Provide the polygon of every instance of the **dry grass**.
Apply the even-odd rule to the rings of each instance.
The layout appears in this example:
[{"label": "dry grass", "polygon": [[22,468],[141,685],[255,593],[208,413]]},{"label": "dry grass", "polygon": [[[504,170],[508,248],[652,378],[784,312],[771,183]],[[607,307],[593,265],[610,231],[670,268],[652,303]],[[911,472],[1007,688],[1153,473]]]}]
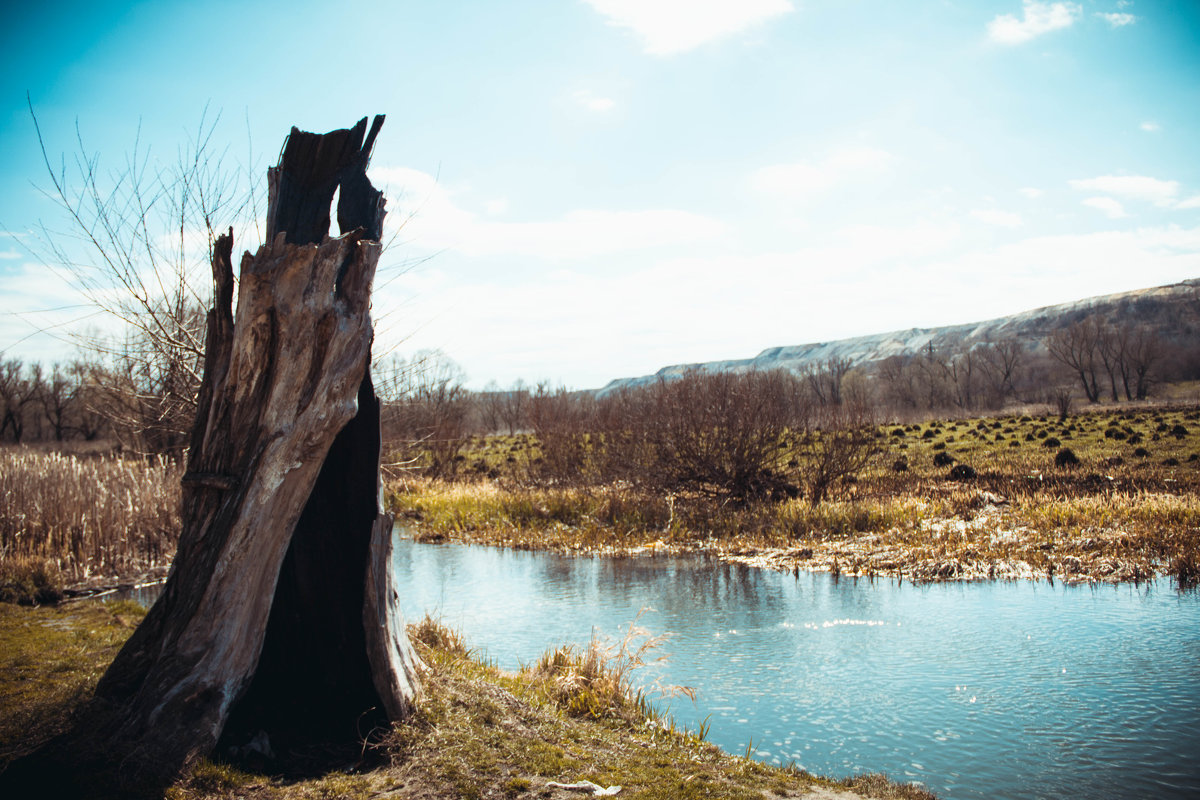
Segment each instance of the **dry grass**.
[{"label": "dry grass", "polygon": [[570,715],[598,719],[619,719],[630,723],[661,722],[652,702],[652,698],[683,695],[695,700],[694,688],[664,685],[655,682],[650,688],[634,684],[633,675],[649,664],[662,661],[665,657],[652,655],[667,639],[666,635],[653,636],[634,620],[619,643],[613,644],[593,637],[585,648],[568,645],[552,649],[543,654],[527,672],[532,681],[539,683],[547,694]]},{"label": "dry grass", "polygon": [[[813,508],[804,500],[739,508],[721,508],[694,500],[645,498],[641,512],[604,518],[597,510],[638,506],[629,489],[615,488],[607,499],[601,489],[508,492],[495,486],[428,483],[394,497],[420,540],[446,539],[569,552],[635,553],[652,548],[661,551],[712,550],[732,560],[778,569],[803,568],[866,576],[899,576],[917,581],[966,579],[1056,577],[1068,580],[1138,581],[1162,574],[1193,580],[1200,553],[1200,496],[1134,491],[1072,498],[1053,493],[1014,496],[1011,500],[971,486],[946,486],[924,498],[908,495],[827,502]],[[656,515],[646,509],[661,507]]]},{"label": "dry grass", "polygon": [[0,583],[10,583],[39,570],[68,583],[78,583],[97,576],[118,575],[127,576],[170,565],[179,535],[179,469],[172,462],[131,460],[108,456],[86,458],[19,448],[0,448]]}]

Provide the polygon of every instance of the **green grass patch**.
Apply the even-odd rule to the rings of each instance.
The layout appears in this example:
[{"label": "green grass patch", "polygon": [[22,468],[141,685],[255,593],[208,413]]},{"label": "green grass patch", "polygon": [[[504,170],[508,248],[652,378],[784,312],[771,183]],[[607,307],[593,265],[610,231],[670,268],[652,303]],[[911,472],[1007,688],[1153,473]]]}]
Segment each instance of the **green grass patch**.
[{"label": "green grass patch", "polygon": [[141,606],[129,602],[107,604],[90,602],[68,604],[58,607],[28,608],[0,603],[0,710],[0,768],[67,729],[79,705],[91,695],[96,683],[121,646],[146,613]]}]

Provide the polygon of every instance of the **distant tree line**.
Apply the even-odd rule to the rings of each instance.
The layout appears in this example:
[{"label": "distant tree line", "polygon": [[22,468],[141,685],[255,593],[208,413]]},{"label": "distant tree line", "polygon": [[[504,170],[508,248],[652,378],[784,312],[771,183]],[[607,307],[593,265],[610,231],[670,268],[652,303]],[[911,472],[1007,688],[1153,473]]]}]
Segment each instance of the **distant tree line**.
[{"label": "distant tree line", "polygon": [[[1200,379],[1200,329],[1184,323],[1161,326],[1118,319],[1098,314],[1083,314],[1038,342],[1030,343],[1014,338],[981,343],[940,343],[932,340],[917,354],[890,357],[876,364],[871,373],[876,402],[883,414],[902,417],[907,412],[963,414],[981,411],[996,411],[1013,404],[1059,403],[1063,397],[1091,403],[1147,400],[1159,384]],[[832,363],[822,370],[827,377],[839,371]]]},{"label": "distant tree line", "polygon": [[[679,377],[601,394],[519,381],[504,389],[493,384],[480,391],[467,390],[463,370],[436,350],[378,359],[373,367],[389,470],[415,470],[449,480],[463,475],[468,438],[485,434],[529,435],[534,445],[528,462],[518,465],[525,480],[543,484],[590,484],[624,482],[667,493],[685,491],[737,500],[804,495],[816,503],[861,468],[874,452],[873,422],[936,415],[968,415],[1016,405],[1051,403],[1064,415],[1075,402],[1124,402],[1148,399],[1161,383],[1200,379],[1200,331],[1176,320],[1135,322],[1085,312],[1036,344],[1012,339],[970,344],[929,341],[918,353],[894,356],[864,367],[836,357],[799,371],[689,372]],[[185,449],[196,403],[202,359],[204,316],[182,304],[160,310],[118,344],[94,349],[89,357],[49,367],[0,358],[0,439],[11,442],[112,439],[125,451],[179,457]]]},{"label": "distant tree line", "polygon": [[98,388],[87,365],[79,362],[67,365],[55,364],[48,370],[36,363],[28,365],[17,359],[0,360],[0,439],[11,442],[53,441],[63,442],[75,439],[93,440],[107,433],[110,427],[100,410],[97,394]]}]

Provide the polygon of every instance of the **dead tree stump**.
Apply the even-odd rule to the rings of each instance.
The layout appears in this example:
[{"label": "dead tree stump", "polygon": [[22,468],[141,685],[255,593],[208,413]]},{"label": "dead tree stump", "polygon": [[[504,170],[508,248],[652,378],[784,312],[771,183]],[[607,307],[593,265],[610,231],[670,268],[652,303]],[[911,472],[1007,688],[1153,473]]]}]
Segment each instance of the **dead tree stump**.
[{"label": "dead tree stump", "polygon": [[[88,710],[72,733],[9,770],[14,779],[69,755],[77,772],[108,772],[107,791],[132,794],[158,791],[219,746],[234,751],[253,739],[279,757],[361,738],[372,726],[407,715],[417,692],[419,663],[408,642],[389,568],[392,519],[379,508],[380,407],[369,376],[371,342],[370,293],[379,254],[385,200],[366,178],[367,162],[384,117],[377,116],[368,134],[365,117],[352,129],[318,135],[291,129],[278,166],[269,171],[268,243],[242,258],[233,313],[232,231],[217,241],[212,261],[216,298],[209,314],[204,377],[183,486],[180,547],[162,595],[104,675]],[[328,237],[332,197],[339,188],[339,237]]]}]

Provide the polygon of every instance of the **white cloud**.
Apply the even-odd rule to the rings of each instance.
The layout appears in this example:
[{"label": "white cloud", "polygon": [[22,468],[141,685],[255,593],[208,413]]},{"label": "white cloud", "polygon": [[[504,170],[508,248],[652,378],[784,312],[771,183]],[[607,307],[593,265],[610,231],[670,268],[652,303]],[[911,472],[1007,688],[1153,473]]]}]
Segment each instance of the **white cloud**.
[{"label": "white cloud", "polygon": [[1134,23],[1138,18],[1134,15],[1125,13],[1111,13],[1097,12],[1096,15],[1108,22],[1111,27],[1116,28],[1126,26]]},{"label": "white cloud", "polygon": [[[518,255],[549,259],[573,259],[671,245],[683,245],[716,238],[725,232],[725,226],[717,220],[684,211],[671,209],[607,210],[582,209],[569,211],[557,219],[525,222],[504,222],[486,219],[460,205],[452,192],[427,173],[407,168],[371,168],[370,175],[376,186],[392,185],[391,196],[401,195],[404,212],[388,215],[389,224],[402,226],[401,235],[409,244],[424,250],[452,250],[473,256]],[[491,203],[484,203],[484,209],[495,208]]]},{"label": "white cloud", "polygon": [[[1165,284],[1200,274],[1200,227],[1163,226],[1091,233],[1033,237],[998,247],[955,256],[939,264],[921,264],[918,285],[926,287],[944,285],[948,296],[956,301],[958,320],[947,320],[944,311],[940,322],[981,320],[1000,313],[1011,313],[1046,304],[1071,301],[1095,295]],[[919,297],[896,297],[899,304],[915,320],[930,302]],[[895,275],[893,285],[904,286],[904,275]]]},{"label": "white cloud", "polygon": [[593,112],[602,113],[610,111],[616,106],[615,102],[612,98],[597,95],[588,90],[581,90],[575,92],[572,96],[575,101],[581,106],[586,109]]},{"label": "white cloud", "polygon": [[740,32],[767,20],[794,10],[790,0],[585,0],[598,12],[607,18],[610,25],[630,29],[642,40],[645,52],[653,55],[664,56],[688,51],[708,42]]},{"label": "white cloud", "polygon": [[892,160],[892,156],[884,150],[867,147],[837,149],[823,160],[812,162],[798,162],[766,166],[755,171],[750,178],[750,186],[756,191],[772,195],[797,199],[809,199],[847,181],[858,179],[884,170]]},{"label": "white cloud", "polygon": [[1123,218],[1128,216],[1120,202],[1113,198],[1109,197],[1092,197],[1081,201],[1085,205],[1100,210],[1106,213],[1108,217],[1114,219]]},{"label": "white cloud", "polygon": [[1106,175],[1095,178],[1069,181],[1070,186],[1075,189],[1121,196],[1127,198],[1151,202],[1161,206],[1171,206],[1180,189],[1180,184],[1176,181],[1162,180],[1145,176],[1122,176]]},{"label": "white cloud", "polygon": [[989,22],[987,26],[988,35],[991,40],[1004,45],[1015,45],[1024,43],[1046,33],[1071,26],[1079,19],[1082,13],[1082,8],[1078,3],[1068,2],[1045,3],[1034,0],[1024,0],[1021,19],[1011,14],[999,15]]},{"label": "white cloud", "polygon": [[1018,214],[995,209],[977,209],[970,212],[972,217],[990,225],[1012,228],[1018,227],[1023,224],[1022,218]]},{"label": "white cloud", "polygon": [[21,258],[21,254],[15,251],[0,251],[0,260],[11,260]]},{"label": "white cloud", "polygon": [[[594,387],[620,376],[647,374],[665,365],[687,361],[752,356],[766,346],[834,337],[869,319],[876,309],[891,308],[886,275],[893,267],[914,268],[928,258],[942,257],[958,238],[958,226],[920,223],[909,226],[861,225],[833,231],[826,243],[783,252],[747,252],[688,255],[639,255],[603,268],[552,269],[519,275],[499,275],[465,286],[450,274],[404,277],[407,292],[419,285],[422,308],[438,307],[445,310],[404,345],[408,348],[439,346],[466,367],[472,381],[480,385],[495,377],[503,386],[517,379],[563,378],[572,387]],[[864,292],[878,304],[865,313],[859,298]],[[386,302],[376,298],[376,309]]]},{"label": "white cloud", "polygon": [[1183,210],[1200,208],[1200,195],[1196,195],[1181,201],[1174,206],[1177,209]]},{"label": "white cloud", "polygon": [[597,387],[616,377],[649,374],[668,364],[753,356],[765,348],[922,326],[968,322],[1093,295],[1167,283],[1200,274],[1200,229],[1171,226],[1025,238],[998,246],[971,246],[971,231],[929,222],[905,226],[858,226],[834,231],[825,243],[782,252],[719,253],[689,257],[639,258],[616,269],[551,270],[518,276],[498,275],[466,285],[453,274],[411,276],[422,283],[421,307],[444,307],[446,313],[415,333],[404,347],[440,346],[467,369],[473,384],[481,386],[493,377],[506,386],[517,378],[562,380],[574,387]]},{"label": "white cloud", "polygon": [[842,265],[862,267],[886,263],[900,259],[921,259],[943,252],[959,240],[961,231],[956,223],[919,222],[908,226],[895,226],[860,224],[843,227],[836,231],[835,246],[824,248],[813,248],[805,252],[806,260]]},{"label": "white cloud", "polygon": [[1159,123],[1152,121],[1144,121],[1139,126],[1142,131],[1149,132],[1158,132],[1162,129]]},{"label": "white cloud", "polygon": [[1030,187],[1024,187],[1019,190],[1021,194],[1030,199],[1035,199],[1042,196],[1043,192],[1041,189]]},{"label": "white cloud", "polygon": [[12,357],[49,362],[65,360],[70,351],[69,340],[72,333],[80,333],[80,326],[112,328],[114,320],[109,315],[99,314],[78,289],[46,266],[32,262],[16,264],[9,262],[0,271],[0,282],[5,288],[0,294],[0,352]]}]

